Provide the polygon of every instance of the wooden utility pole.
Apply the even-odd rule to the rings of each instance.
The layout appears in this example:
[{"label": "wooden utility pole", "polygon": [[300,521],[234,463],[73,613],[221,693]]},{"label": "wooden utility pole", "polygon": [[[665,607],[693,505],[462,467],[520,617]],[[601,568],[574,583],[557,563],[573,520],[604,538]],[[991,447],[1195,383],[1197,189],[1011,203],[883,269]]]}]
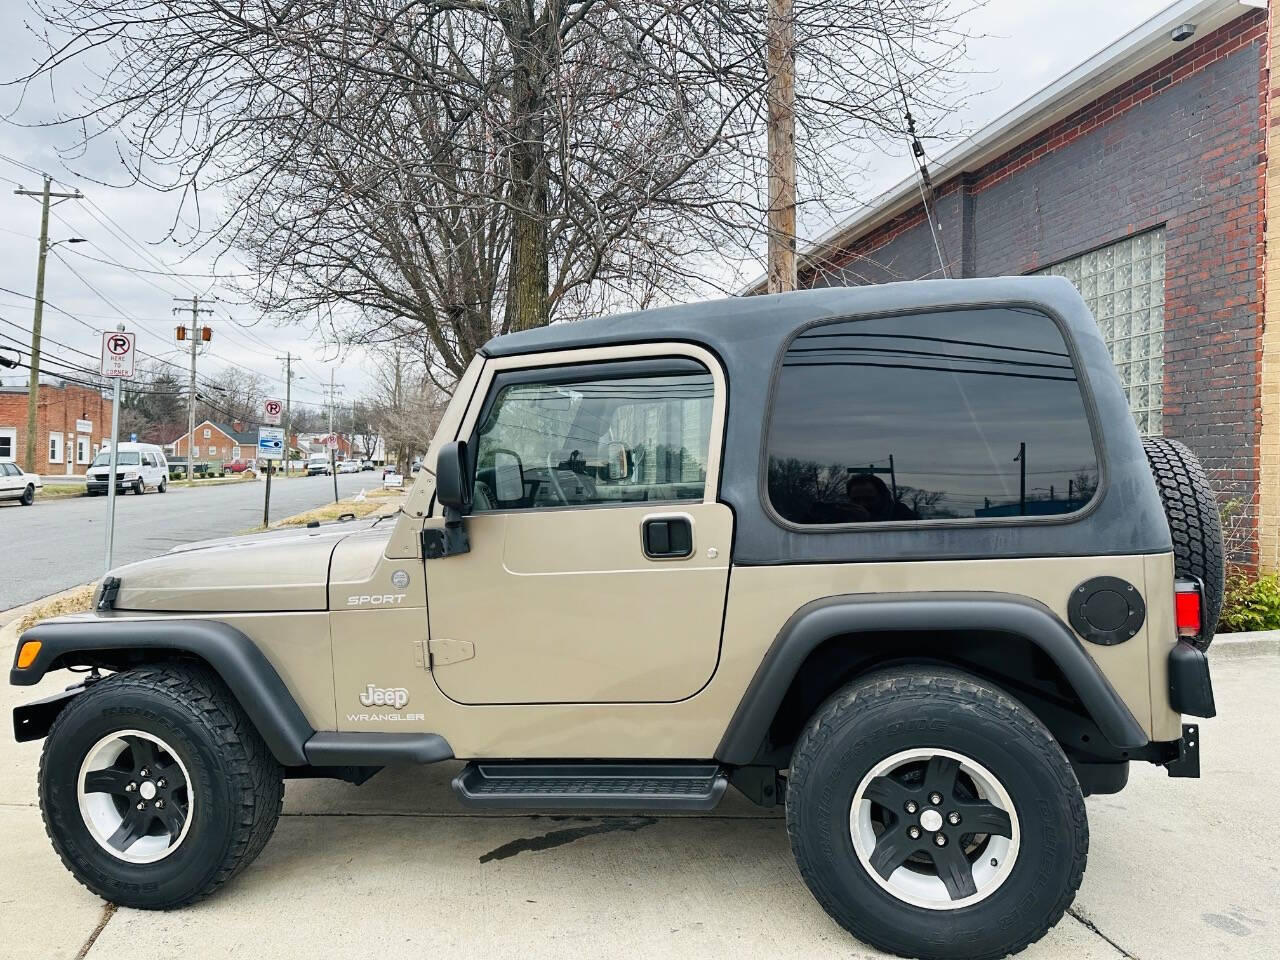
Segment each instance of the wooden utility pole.
[{"label": "wooden utility pole", "polygon": [[[195,438],[196,373],[197,357],[197,344],[201,334],[199,326],[199,317],[200,313],[213,314],[213,309],[199,306],[199,296],[189,298],[174,298],[177,302],[185,303],[189,302],[191,315],[190,340],[189,405],[189,422],[187,456],[187,484],[192,485],[194,478]],[[186,306],[173,308],[174,314],[187,310]]]},{"label": "wooden utility pole", "polygon": [[293,377],[291,363],[293,358],[291,352],[287,352],[285,356],[275,358],[284,361],[286,370],[286,395],[284,415],[284,429],[285,433],[284,454],[284,471],[286,479],[290,473],[290,457],[291,449],[290,445],[291,427],[291,384]]},{"label": "wooden utility pole", "polygon": [[13,193],[24,196],[39,197],[42,203],[42,211],[30,357],[29,381],[24,459],[26,471],[38,474],[36,437],[38,401],[38,381],[40,368],[42,325],[46,263],[50,245],[48,241],[48,229],[51,198],[64,199],[80,199],[84,196],[77,190],[73,194],[51,191],[52,178],[44,174],[42,191],[30,191],[20,187]]},{"label": "wooden utility pole", "polygon": [[767,21],[768,36],[767,141],[768,163],[768,254],[767,287],[769,293],[791,291],[797,288],[796,243],[795,43],[792,0],[770,0]]}]

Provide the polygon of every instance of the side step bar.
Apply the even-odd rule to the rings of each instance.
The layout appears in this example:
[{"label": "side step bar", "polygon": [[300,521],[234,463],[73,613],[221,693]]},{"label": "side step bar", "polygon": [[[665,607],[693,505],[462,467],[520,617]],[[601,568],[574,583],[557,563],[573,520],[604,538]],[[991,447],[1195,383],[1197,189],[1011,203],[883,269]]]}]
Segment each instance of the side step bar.
[{"label": "side step bar", "polygon": [[654,809],[704,811],[714,809],[727,789],[728,778],[718,764],[657,763],[651,764],[614,764],[498,762],[483,761],[470,763],[453,779],[452,787],[464,805],[483,808],[604,809]]}]

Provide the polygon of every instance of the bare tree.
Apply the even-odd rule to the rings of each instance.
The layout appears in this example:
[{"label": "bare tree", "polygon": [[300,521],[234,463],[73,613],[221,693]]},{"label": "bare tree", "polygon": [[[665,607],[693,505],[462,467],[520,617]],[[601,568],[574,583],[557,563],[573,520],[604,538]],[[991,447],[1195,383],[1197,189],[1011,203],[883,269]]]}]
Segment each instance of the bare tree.
[{"label": "bare tree", "polygon": [[[110,66],[82,100],[55,120],[84,133],[67,157],[106,131],[125,143],[133,181],[181,193],[196,225],[187,240],[231,244],[247,254],[263,281],[248,292],[265,309],[319,320],[339,340],[396,344],[446,381],[456,376],[487,337],[622,304],[639,306],[707,286],[725,258],[746,251],[763,228],[767,0],[262,0],[228,5],[216,0],[32,0],[44,19],[50,54],[17,82],[55,80],[69,62],[109,54]],[[832,214],[852,201],[859,144],[900,133],[902,89],[923,128],[939,132],[956,98],[955,72],[965,39],[957,24],[968,0],[798,0],[793,4],[800,192],[810,206]],[[199,199],[210,192],[226,201],[213,213]]]}]

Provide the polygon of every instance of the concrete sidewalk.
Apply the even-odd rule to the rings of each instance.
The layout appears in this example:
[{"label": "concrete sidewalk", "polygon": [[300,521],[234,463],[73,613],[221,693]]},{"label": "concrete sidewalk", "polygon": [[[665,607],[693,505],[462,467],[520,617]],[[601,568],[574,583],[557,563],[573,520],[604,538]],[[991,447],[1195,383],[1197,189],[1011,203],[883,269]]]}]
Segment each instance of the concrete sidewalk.
[{"label": "concrete sidewalk", "polygon": [[[385,771],[361,788],[328,781],[291,781],[279,829],[257,862],[213,898],[180,912],[154,913],[112,908],[77,885],[51,852],[34,799],[40,744],[13,745],[7,735],[0,739],[0,818],[8,863],[0,878],[0,958],[130,960],[142,954],[210,958],[257,956],[325,958],[361,956],[518,957],[879,957],[849,937],[816,906],[794,868],[779,813],[761,811],[732,791],[714,815],[579,817],[477,815],[460,809],[447,785],[459,764]],[[1137,764],[1125,793],[1088,800],[1092,838],[1089,867],[1073,910],[1044,940],[1021,955],[1031,960],[1230,958],[1269,960],[1280,955],[1280,819],[1270,814],[1280,793],[1280,771],[1272,760],[1280,729],[1273,693],[1280,688],[1280,657],[1223,657],[1213,669],[1220,717],[1204,724],[1203,780],[1169,780],[1161,770]],[[69,680],[60,673],[35,690],[3,687],[0,710],[58,689]],[[13,658],[11,630],[0,639],[0,660]]]}]

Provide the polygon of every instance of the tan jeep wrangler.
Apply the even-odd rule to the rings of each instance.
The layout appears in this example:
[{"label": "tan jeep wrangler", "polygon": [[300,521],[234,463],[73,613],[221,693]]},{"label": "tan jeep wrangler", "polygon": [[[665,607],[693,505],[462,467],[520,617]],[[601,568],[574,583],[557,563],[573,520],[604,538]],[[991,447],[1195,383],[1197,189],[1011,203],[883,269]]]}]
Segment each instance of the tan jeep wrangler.
[{"label": "tan jeep wrangler", "polygon": [[1205,652],[1222,598],[1222,552],[1215,506],[1199,464],[1176,442],[1140,438],[1106,347],[1080,296],[1059,277],[911,283],[728,300],[544,328],[491,340],[461,379],[404,509],[394,518],[195,544],[109,573],[89,614],[45,622],[21,636],[10,682],[33,685],[52,670],[88,669],[83,684],[14,712],[18,740],[44,739],[39,799],[54,848],[82,884],[119,905],[171,909],[205,896],[251,862],[273,833],[286,777],[331,776],[361,782],[385,765],[468,760],[453,784],[463,805],[488,808],[712,810],[730,784],[761,805],[781,804],[801,875],[823,907],[858,939],[916,957],[998,957],[1024,948],[1060,919],[1082,879],[1089,839],[1083,795],[1121,790],[1132,759],[1164,765],[1172,776],[1198,776],[1198,729],[1182,720],[1215,713]]}]

